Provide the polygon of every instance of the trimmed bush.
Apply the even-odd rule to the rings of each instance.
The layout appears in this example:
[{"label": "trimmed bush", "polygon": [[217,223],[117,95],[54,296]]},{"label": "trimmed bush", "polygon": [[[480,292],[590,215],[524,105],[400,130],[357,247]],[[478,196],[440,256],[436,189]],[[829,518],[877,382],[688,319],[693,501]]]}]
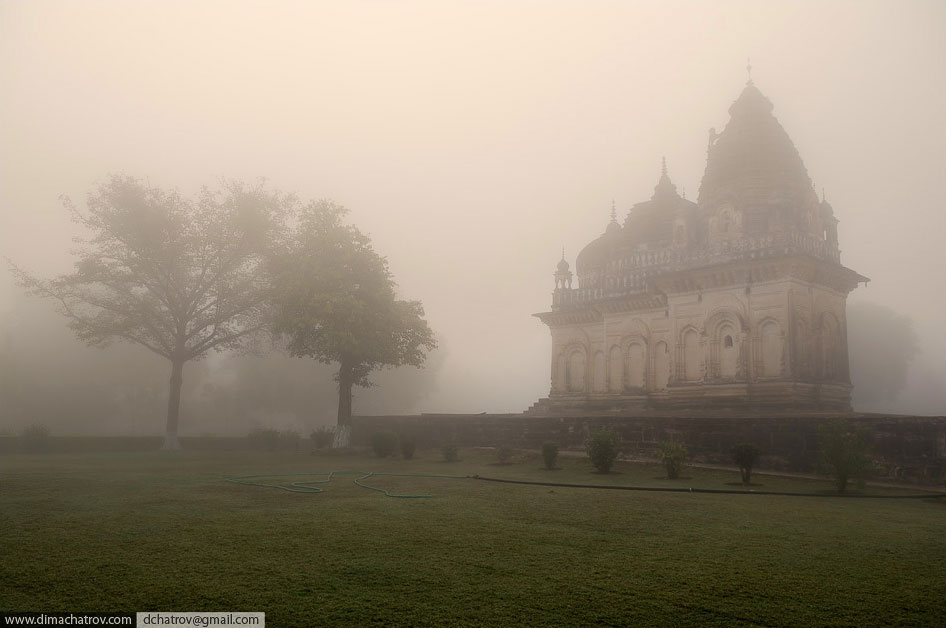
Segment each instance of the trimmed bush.
[{"label": "trimmed bush", "polygon": [[458,447],[456,443],[451,441],[443,446],[442,451],[443,457],[445,461],[450,462],[455,462],[459,460],[459,451]]},{"label": "trimmed bush", "polygon": [[325,426],[320,426],[309,435],[315,449],[320,450],[331,445],[334,439],[334,429],[331,427]]},{"label": "trimmed bush", "polygon": [[735,444],[731,449],[731,453],[734,463],[739,467],[743,484],[750,484],[752,469],[759,457],[761,452],[757,446],[751,443],[743,443]]},{"label": "trimmed bush", "polygon": [[855,427],[846,421],[838,420],[818,426],[818,439],[820,451],[820,467],[822,471],[834,475],[838,492],[844,492],[850,479],[856,479],[858,488],[862,487],[873,471],[873,464],[871,459],[872,445],[872,433],[867,427]]},{"label": "trimmed bush", "polygon": [[285,430],[278,433],[278,442],[280,450],[286,451],[290,451],[294,453],[298,452],[300,441],[301,443],[301,435],[296,430]]},{"label": "trimmed bush", "polygon": [[498,462],[503,465],[509,464],[514,452],[513,449],[507,446],[501,446],[496,448],[495,452]]},{"label": "trimmed bush", "polygon": [[416,448],[416,442],[414,438],[410,436],[401,436],[399,440],[400,440],[401,455],[404,460],[408,460],[413,459]]},{"label": "trimmed bush", "polygon": [[399,447],[398,433],[388,430],[374,432],[371,437],[371,444],[375,455],[380,458],[385,458],[394,454]]},{"label": "trimmed bush", "polygon": [[256,428],[249,433],[247,437],[251,444],[251,448],[260,451],[273,452],[277,450],[279,442],[279,431],[271,428]]},{"label": "trimmed bush", "polygon": [[542,449],[542,453],[545,469],[552,470],[556,468],[557,458],[559,452],[559,448],[558,444],[552,441],[543,442]]},{"label": "trimmed bush", "polygon": [[592,463],[599,473],[609,473],[616,459],[620,452],[621,444],[621,439],[619,435],[610,428],[602,428],[594,433],[586,444],[586,451]]},{"label": "trimmed bush", "polygon": [[49,442],[51,431],[47,426],[40,424],[33,424],[23,428],[19,437],[22,451],[29,453],[41,453],[48,450]]},{"label": "trimmed bush", "polygon": [[666,470],[668,479],[678,479],[685,462],[687,451],[685,444],[665,441],[660,444],[658,452],[658,458],[664,466]]}]

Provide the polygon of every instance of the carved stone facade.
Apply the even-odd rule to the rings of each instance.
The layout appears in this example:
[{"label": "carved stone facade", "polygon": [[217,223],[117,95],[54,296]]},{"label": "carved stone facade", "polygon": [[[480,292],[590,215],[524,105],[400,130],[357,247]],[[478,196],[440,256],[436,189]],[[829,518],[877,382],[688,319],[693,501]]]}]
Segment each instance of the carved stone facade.
[{"label": "carved stone facade", "polygon": [[797,149],[772,113],[772,104],[750,81],[729,110],[731,119],[722,133],[710,132],[707,165],[696,204],[681,197],[664,168],[651,200],[634,205],[621,225],[614,212],[604,234],[582,249],[576,260],[578,287],[572,287],[572,273],[564,256],[557,266],[551,311],[535,315],[550,327],[552,337],[551,394],[533,407],[533,412],[547,413],[724,407],[850,411],[850,393],[845,306],[848,293],[867,279],[841,265],[836,218],[829,203],[817,197]]}]

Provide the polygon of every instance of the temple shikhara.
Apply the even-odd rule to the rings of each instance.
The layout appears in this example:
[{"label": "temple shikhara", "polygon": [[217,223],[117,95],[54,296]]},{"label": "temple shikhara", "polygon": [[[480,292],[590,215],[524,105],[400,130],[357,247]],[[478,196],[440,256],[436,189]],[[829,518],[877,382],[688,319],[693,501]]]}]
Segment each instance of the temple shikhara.
[{"label": "temple shikhara", "polygon": [[707,163],[696,203],[681,197],[664,167],[650,200],[635,204],[620,223],[615,208],[603,234],[582,249],[575,262],[576,283],[564,254],[557,267],[551,310],[537,315],[552,331],[551,393],[532,407],[531,413],[608,412],[660,409],[746,408],[779,410],[849,411],[851,394],[845,308],[847,295],[867,278],[841,265],[837,221],[830,204],[817,194],[794,144],[773,114],[773,105],[750,80],[729,110],[730,120],[721,134],[710,130]]}]

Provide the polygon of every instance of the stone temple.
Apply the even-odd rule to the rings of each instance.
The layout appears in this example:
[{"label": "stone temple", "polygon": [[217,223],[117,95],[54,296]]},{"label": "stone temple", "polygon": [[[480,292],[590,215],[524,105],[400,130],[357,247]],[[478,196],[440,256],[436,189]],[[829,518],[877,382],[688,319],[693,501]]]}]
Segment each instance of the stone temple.
[{"label": "stone temple", "polygon": [[552,331],[551,394],[534,405],[529,413],[544,414],[724,409],[846,412],[851,410],[845,305],[848,293],[868,279],[841,265],[837,224],[831,204],[819,199],[795,146],[772,112],[773,105],[750,80],[729,110],[730,120],[721,134],[710,131],[707,163],[696,203],[681,197],[664,168],[650,200],[634,204],[621,224],[614,210],[603,234],[583,248],[576,259],[577,288],[564,254],[556,269],[551,311],[535,315]]}]

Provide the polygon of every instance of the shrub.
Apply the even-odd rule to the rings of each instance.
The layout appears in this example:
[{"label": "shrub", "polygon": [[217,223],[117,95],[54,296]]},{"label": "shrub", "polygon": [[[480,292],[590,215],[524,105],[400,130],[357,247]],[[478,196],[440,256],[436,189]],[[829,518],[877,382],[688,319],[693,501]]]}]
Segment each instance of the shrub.
[{"label": "shrub", "polygon": [[513,449],[507,446],[501,446],[497,447],[495,451],[498,462],[503,465],[508,464],[514,453]]},{"label": "shrub", "polygon": [[380,458],[385,458],[394,454],[398,449],[399,445],[398,436],[395,432],[388,430],[374,432],[371,437],[371,444],[375,455]]},{"label": "shrub", "polygon": [[416,441],[412,436],[402,435],[399,439],[400,443],[401,455],[404,460],[409,460],[413,458],[416,450]]},{"label": "shrub", "polygon": [[459,460],[459,450],[457,444],[452,441],[444,445],[442,449],[443,459],[449,462],[455,462]]},{"label": "shrub", "polygon": [[602,428],[593,434],[586,445],[586,450],[591,461],[599,473],[609,473],[620,451],[621,445],[621,440],[619,435],[610,428]]},{"label": "shrub", "polygon": [[51,432],[49,428],[41,424],[33,424],[23,428],[20,434],[20,444],[23,451],[29,453],[40,453],[48,450],[49,440]]},{"label": "shrub", "polygon": [[849,480],[853,478],[857,481],[858,487],[862,487],[873,470],[871,458],[872,444],[872,434],[867,427],[853,427],[849,422],[841,420],[824,424],[818,427],[818,437],[820,452],[820,465],[823,471],[834,476],[837,490],[841,493],[845,491]]},{"label": "shrub", "polygon": [[310,433],[310,438],[316,450],[320,450],[331,445],[334,439],[334,429],[327,426],[321,426]]},{"label": "shrub", "polygon": [[247,435],[252,448],[259,451],[273,452],[277,449],[279,441],[279,434],[278,430],[267,428],[256,428]]},{"label": "shrub", "polygon": [[744,442],[734,445],[730,450],[735,464],[739,467],[743,484],[750,484],[752,469],[759,457],[761,452],[757,446],[751,443]]},{"label": "shrub", "polygon": [[668,479],[678,479],[683,467],[687,453],[687,449],[685,444],[665,441],[660,444],[658,452],[658,458],[664,466],[666,470]]},{"label": "shrub", "polygon": [[286,430],[278,432],[278,439],[279,449],[296,453],[298,452],[299,444],[301,440],[301,435],[296,430]]},{"label": "shrub", "polygon": [[558,444],[552,441],[548,441],[542,444],[542,452],[545,468],[551,470],[556,468],[557,458],[559,451]]}]

